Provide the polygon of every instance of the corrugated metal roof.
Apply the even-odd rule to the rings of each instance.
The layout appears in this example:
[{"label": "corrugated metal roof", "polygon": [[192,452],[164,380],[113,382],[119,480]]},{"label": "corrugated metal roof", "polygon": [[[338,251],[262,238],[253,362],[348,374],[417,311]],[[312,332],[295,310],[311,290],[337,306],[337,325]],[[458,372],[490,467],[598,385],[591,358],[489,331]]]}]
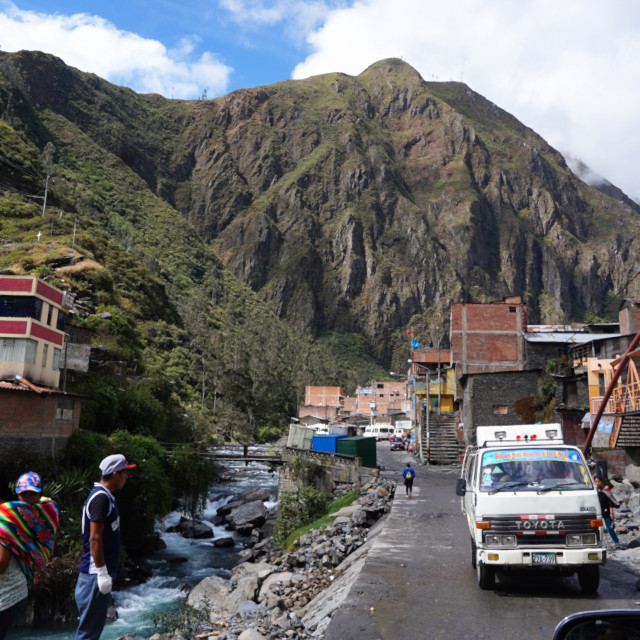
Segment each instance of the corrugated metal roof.
[{"label": "corrugated metal roof", "polygon": [[606,334],[598,334],[578,332],[571,333],[563,332],[544,332],[536,333],[532,332],[523,334],[527,342],[536,343],[576,344],[585,344],[590,342],[622,337],[620,333]]}]

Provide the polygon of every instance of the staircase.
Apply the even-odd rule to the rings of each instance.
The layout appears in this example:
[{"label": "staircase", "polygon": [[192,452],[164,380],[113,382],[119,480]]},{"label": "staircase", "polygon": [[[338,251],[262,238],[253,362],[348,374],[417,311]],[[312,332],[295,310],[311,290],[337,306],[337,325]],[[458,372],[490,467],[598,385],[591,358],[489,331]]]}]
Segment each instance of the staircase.
[{"label": "staircase", "polygon": [[430,464],[456,464],[460,462],[460,457],[464,450],[463,442],[458,440],[454,414],[438,414],[433,412],[429,412],[429,451],[427,451],[427,433],[426,414],[424,411],[421,417],[422,440],[423,456],[425,461],[429,460]]}]

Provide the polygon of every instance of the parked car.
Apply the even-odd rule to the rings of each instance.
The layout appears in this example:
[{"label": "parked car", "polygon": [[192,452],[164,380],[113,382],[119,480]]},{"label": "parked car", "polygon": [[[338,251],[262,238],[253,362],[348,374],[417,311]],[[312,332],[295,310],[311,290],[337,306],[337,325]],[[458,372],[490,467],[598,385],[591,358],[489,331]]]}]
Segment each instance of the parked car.
[{"label": "parked car", "polygon": [[390,443],[390,449],[391,451],[398,450],[404,450],[405,448],[405,444],[401,437],[391,437],[389,441]]}]

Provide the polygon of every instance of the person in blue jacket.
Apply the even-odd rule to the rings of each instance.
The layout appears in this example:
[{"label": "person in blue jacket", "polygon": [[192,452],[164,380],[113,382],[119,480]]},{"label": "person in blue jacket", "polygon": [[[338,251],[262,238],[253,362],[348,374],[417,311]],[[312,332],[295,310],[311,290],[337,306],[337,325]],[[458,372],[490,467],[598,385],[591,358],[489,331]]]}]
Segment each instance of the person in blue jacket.
[{"label": "person in blue jacket", "polygon": [[410,463],[407,463],[406,467],[403,471],[404,484],[406,489],[406,494],[408,498],[412,498],[412,493],[413,481],[415,477],[415,470],[412,468]]},{"label": "person in blue jacket", "polygon": [[117,573],[120,548],[120,516],[113,492],[122,489],[127,479],[128,470],[137,465],[128,463],[122,454],[115,454],[105,458],[99,465],[101,476],[100,482],[95,483],[84,505],[82,519],[83,554],[75,594],[75,598],[79,613],[79,623],[75,640],[98,640],[105,625],[110,593]]}]

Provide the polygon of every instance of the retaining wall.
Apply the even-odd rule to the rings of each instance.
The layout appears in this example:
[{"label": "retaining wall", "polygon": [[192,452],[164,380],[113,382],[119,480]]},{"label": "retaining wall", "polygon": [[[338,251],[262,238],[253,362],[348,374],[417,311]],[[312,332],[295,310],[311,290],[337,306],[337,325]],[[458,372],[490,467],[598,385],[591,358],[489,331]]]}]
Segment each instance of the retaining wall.
[{"label": "retaining wall", "polygon": [[352,456],[286,447],[282,452],[282,458],[284,463],[279,470],[278,492],[279,496],[297,491],[306,486],[313,486],[317,489],[335,498],[345,494],[360,485],[361,467],[361,458]]}]

